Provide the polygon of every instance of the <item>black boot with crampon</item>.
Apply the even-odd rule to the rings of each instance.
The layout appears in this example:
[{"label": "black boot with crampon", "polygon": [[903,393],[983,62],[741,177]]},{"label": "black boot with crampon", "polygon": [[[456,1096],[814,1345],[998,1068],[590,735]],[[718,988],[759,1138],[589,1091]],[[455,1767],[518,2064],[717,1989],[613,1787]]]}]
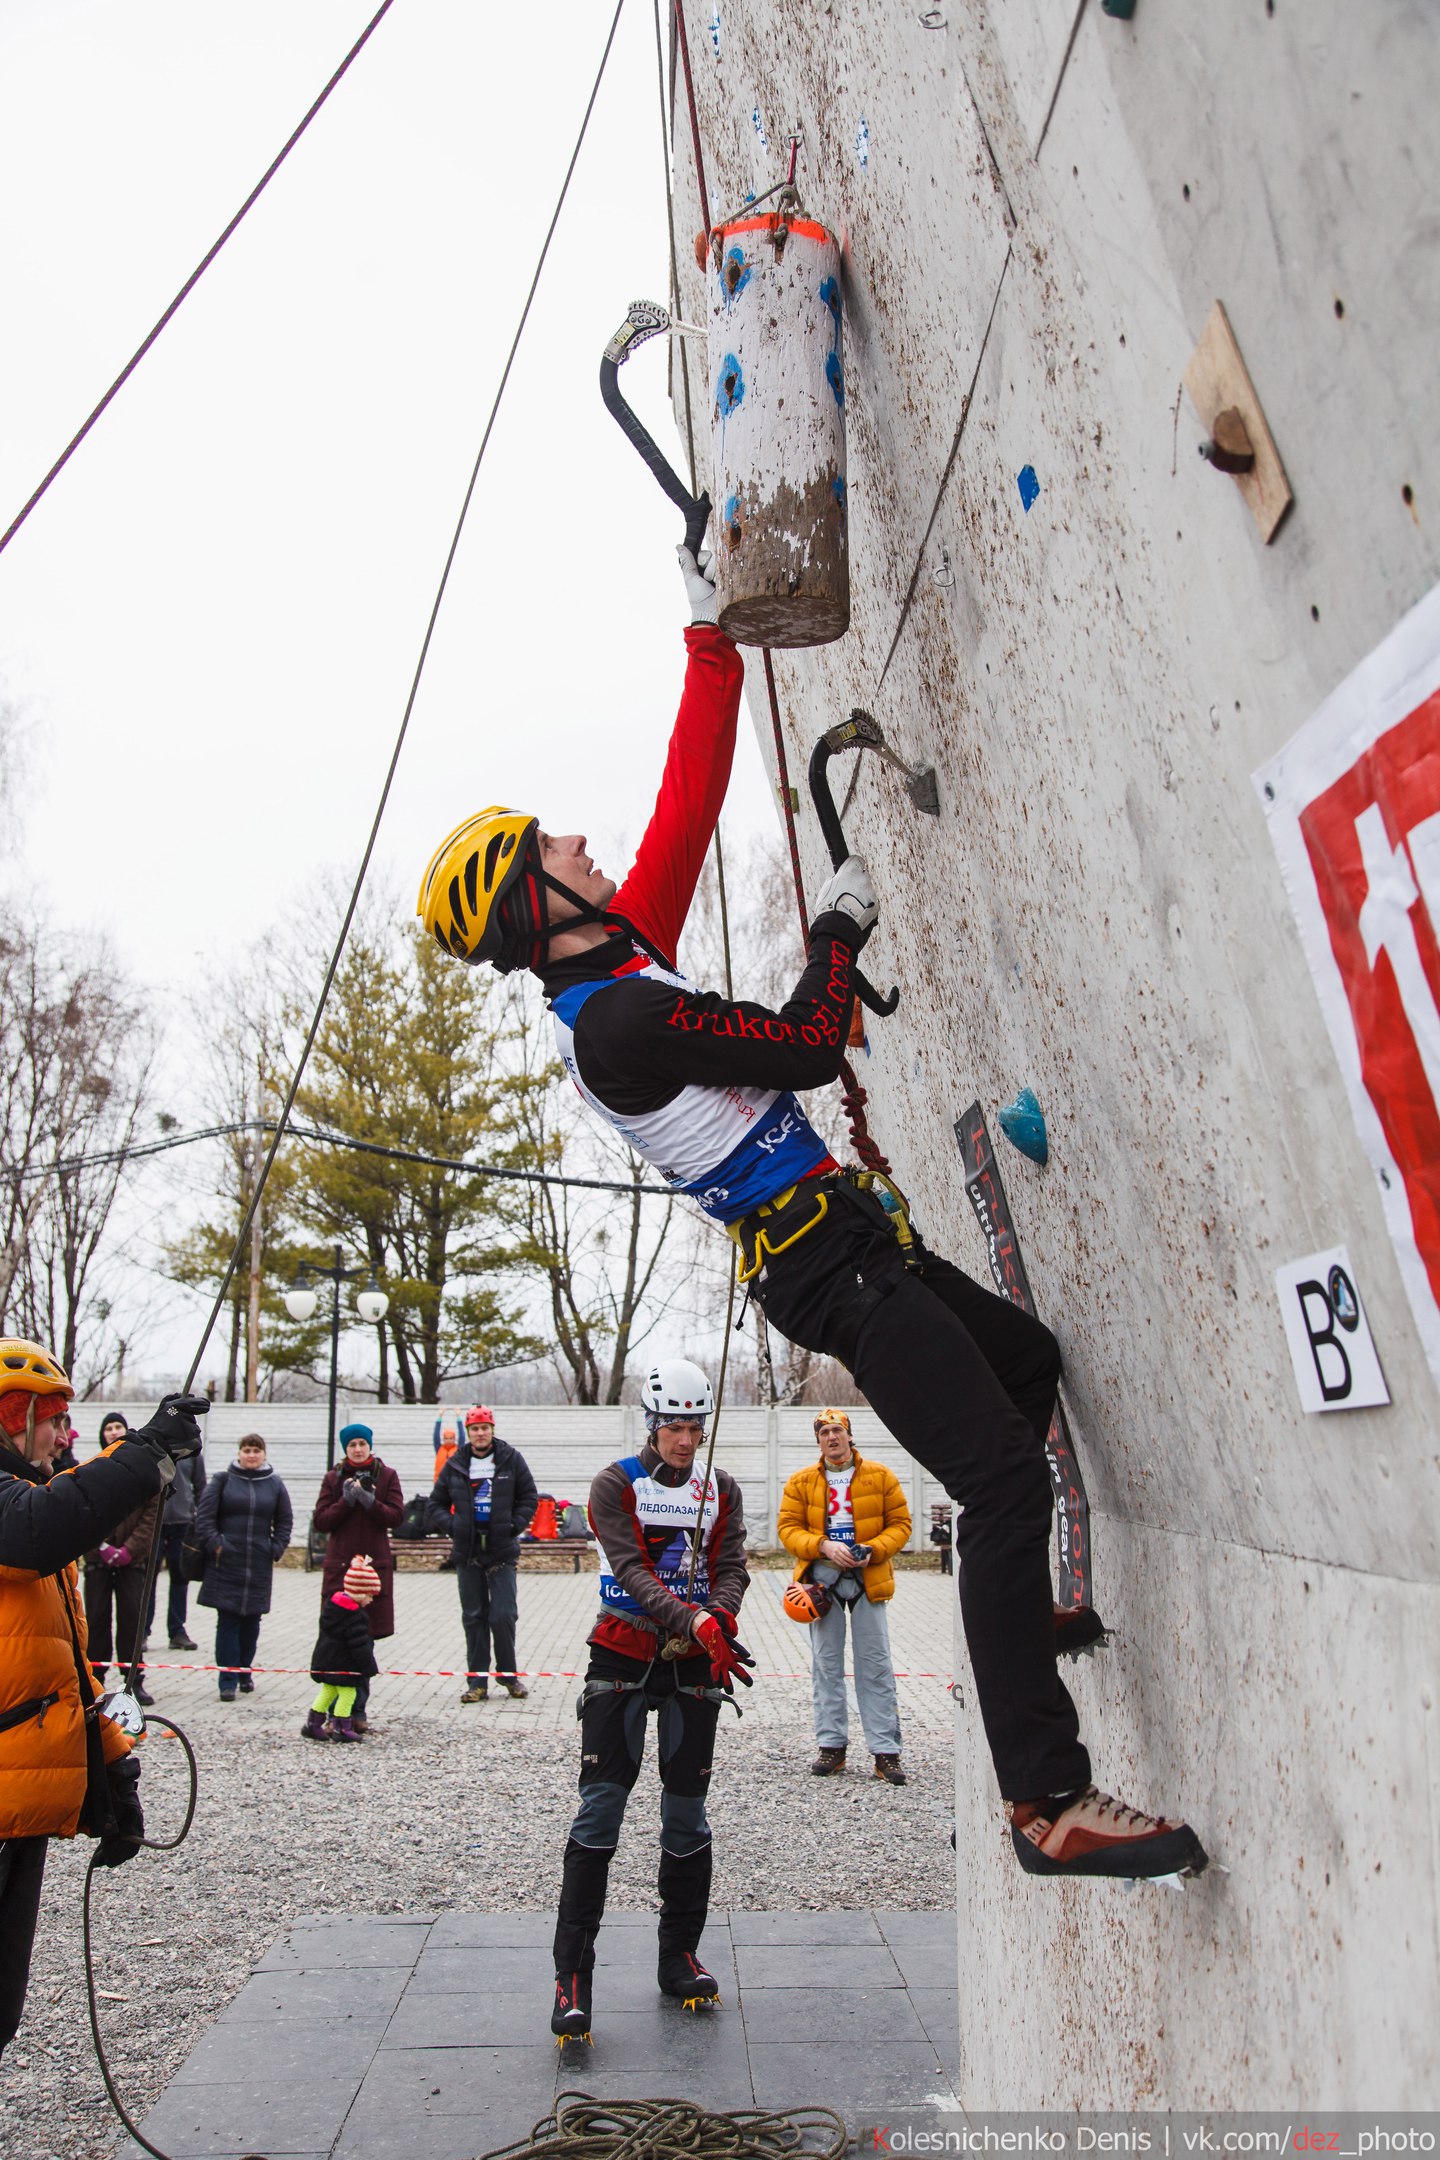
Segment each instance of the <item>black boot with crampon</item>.
[{"label": "black boot with crampon", "polygon": [[578,1971],[557,1975],[550,2028],[560,2048],[570,2041],[591,2044],[591,1973]]},{"label": "black boot with crampon", "polygon": [[657,1982],[662,1993],[681,2001],[692,2012],[721,2006],[718,1982],[699,1961],[695,1953],[707,1920],[712,1869],[712,1847],[708,1842],[696,1852],[679,1856],[662,1850],[658,1883],[660,1906]]}]

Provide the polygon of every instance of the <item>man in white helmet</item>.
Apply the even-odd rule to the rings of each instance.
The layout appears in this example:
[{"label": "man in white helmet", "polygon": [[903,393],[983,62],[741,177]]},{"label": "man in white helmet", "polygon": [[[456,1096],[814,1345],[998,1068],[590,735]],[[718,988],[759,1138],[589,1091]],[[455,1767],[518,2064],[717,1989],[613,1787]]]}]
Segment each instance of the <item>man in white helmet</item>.
[{"label": "man in white helmet", "polygon": [[604,1908],[608,1870],[643,1754],[648,1713],[657,1712],[661,1786],[658,1984],[692,2008],[718,2003],[718,1986],[696,1957],[708,1910],[712,1863],[711,1830],[704,1810],[720,1704],[753,1661],[736,1638],[738,1611],[748,1585],[742,1495],[729,1472],[695,1465],[715,1403],[706,1374],[686,1359],[665,1358],[653,1365],[641,1390],[649,1438],[639,1454],[608,1465],[592,1482],[588,1515],[601,1552],[600,1608],[578,1712],[581,1726],[580,1805],[567,1841],[554,1947],[556,1986],[551,2028],[559,2041],[589,2036],[595,1940]]}]

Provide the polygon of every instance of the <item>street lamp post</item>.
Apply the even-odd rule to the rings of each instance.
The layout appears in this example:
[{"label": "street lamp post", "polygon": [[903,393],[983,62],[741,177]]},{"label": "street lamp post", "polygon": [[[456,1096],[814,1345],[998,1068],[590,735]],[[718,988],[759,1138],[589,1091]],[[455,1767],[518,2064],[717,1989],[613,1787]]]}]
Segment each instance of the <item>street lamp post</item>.
[{"label": "street lamp post", "polygon": [[343,1248],[337,1243],[333,1250],[333,1266],[326,1268],[303,1262],[294,1287],[285,1294],[285,1304],[292,1318],[304,1324],[314,1317],[319,1295],[311,1285],[312,1279],[329,1280],[332,1285],[331,1346],[328,1403],[327,1471],[334,1466],[336,1455],[336,1425],[338,1374],[338,1353],[341,1313],[341,1284],[367,1276],[365,1287],[356,1294],[356,1307],[362,1321],[373,1326],[383,1318],[388,1307],[388,1298],[378,1285],[373,1268],[346,1269],[343,1265]]}]

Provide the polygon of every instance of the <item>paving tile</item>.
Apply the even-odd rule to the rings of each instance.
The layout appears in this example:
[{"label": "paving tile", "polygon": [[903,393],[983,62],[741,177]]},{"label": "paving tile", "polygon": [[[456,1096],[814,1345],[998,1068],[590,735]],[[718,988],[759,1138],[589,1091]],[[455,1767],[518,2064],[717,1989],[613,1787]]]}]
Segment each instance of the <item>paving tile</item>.
[{"label": "paving tile", "polygon": [[856,1944],[827,1947],[822,1960],[818,1960],[815,1945],[781,1944],[755,1945],[741,1944],[735,1949],[741,1987],[804,1988],[813,1992],[817,1983],[817,1964],[823,1962],[826,1986],[835,1982],[847,1988],[897,1988],[904,1985],[895,1957],[885,1945]]},{"label": "paving tile", "polygon": [[958,1920],[955,1910],[930,1909],[923,1910],[876,1909],[874,1916],[884,1939],[892,1946],[926,1943],[958,1955]]},{"label": "paving tile", "polygon": [[822,2032],[826,2042],[844,2045],[860,2059],[883,2051],[891,2043],[927,2041],[924,2029],[903,1988],[853,1989],[828,1985],[821,1987],[742,1988],[741,2005],[750,2044],[815,2042]]},{"label": "paving tile", "polygon": [[730,1934],[735,1945],[881,1945],[882,1937],[874,1915],[866,1909],[807,1912],[735,1912],[730,1915]]},{"label": "paving tile", "polygon": [[[598,2037],[594,2048],[584,2051],[587,2060],[572,2070],[567,2068],[566,2080],[559,2089],[580,2089],[593,2098],[671,2100],[682,2098],[717,2113],[753,2106],[752,2085],[747,2067],[693,2065],[685,2074],[682,2092],[663,2073],[652,2070],[607,2070],[601,2061]],[[567,2056],[578,2052],[569,2048]]]},{"label": "paving tile", "polygon": [[554,1913],[535,1911],[516,1913],[452,1913],[439,1915],[431,1930],[427,1950],[477,1947],[525,1947],[533,1945],[549,1945],[555,1924]]},{"label": "paving tile", "polygon": [[548,2111],[554,2080],[556,2050],[547,2028],[548,2018],[532,2041],[522,2044],[384,2050],[377,2056],[355,2100],[354,2116],[379,2110],[398,2132],[418,2118],[463,2114],[470,2117],[501,2101],[515,2100],[531,2122]]},{"label": "paving tile", "polygon": [[952,2081],[957,2081],[960,2073],[960,1998],[958,1989],[938,1988],[911,1988],[909,1998]]},{"label": "paving tile", "polygon": [[751,2044],[750,2063],[756,2107],[780,2109],[820,2103],[842,2114],[854,2134],[862,2116],[884,2109],[916,2108],[939,2101],[948,2107],[954,2103],[953,2091],[929,2041],[891,2042],[867,2051],[849,2045],[817,2044],[813,2039],[804,2044]]},{"label": "paving tile", "polygon": [[357,2090],[386,2029],[382,2014],[343,2021],[324,2017],[295,2018],[277,2022],[273,2030],[261,2030],[257,2021],[222,2020],[209,2027],[172,2081],[172,2085],[249,2083],[254,2077],[257,2063],[262,2057],[264,2082],[275,2088],[311,2080],[318,2066],[328,2075],[351,2078]]},{"label": "paving tile", "polygon": [[547,1989],[553,1981],[553,1962],[548,1948],[535,1944],[518,1946],[477,1945],[429,1950],[418,1960],[409,1978],[408,1993],[420,1996],[457,1996],[473,2003],[482,2001],[497,1990],[511,1985],[528,1987],[544,1981]]},{"label": "paving tile", "polygon": [[745,2075],[746,2029],[736,2008],[691,2013],[682,2004],[656,1996],[643,2010],[620,2009],[596,2002],[590,2059],[603,2071],[650,2071],[661,2088],[689,2095],[692,2074]]},{"label": "paving tile", "polygon": [[349,1928],[406,1928],[421,1925],[432,1926],[439,1916],[432,1912],[417,1910],[403,1913],[321,1913],[296,1915],[286,1933],[293,1933],[303,1929],[322,1928],[342,1930]]},{"label": "paving tile", "polygon": [[356,1919],[339,1925],[317,1924],[286,1932],[265,1954],[256,1971],[285,1971],[413,1965],[425,1947],[430,1931],[429,1924],[389,1925]]},{"label": "paving tile", "polygon": [[411,1977],[410,1968],[394,1965],[342,1971],[328,1968],[312,1972],[287,1971],[254,1973],[223,2013],[220,2021],[275,2021],[295,2018],[367,2021],[382,2031]]},{"label": "paving tile", "polygon": [[548,2024],[553,1998],[553,1975],[547,1954],[543,1969],[521,1982],[507,1978],[503,1986],[486,1986],[461,1994],[422,1994],[408,1989],[384,2034],[383,2049],[387,2054],[398,2050],[515,2045],[549,2039]]},{"label": "paving tile", "polygon": [[901,1942],[890,1944],[891,1953],[906,1985],[912,1988],[931,1988],[937,1986],[953,1986],[958,1984],[958,1953],[954,1945],[947,1951],[944,1946],[921,1941]]},{"label": "paving tile", "polygon": [[146,2137],[176,2160],[235,2152],[297,2153],[326,2152],[338,2133],[355,2096],[356,2082],[352,2077],[328,2077],[313,2069],[306,2086],[271,2088],[266,2081],[263,2066],[257,2066],[250,2083],[172,2085],[140,2126]]},{"label": "paving tile", "polygon": [[[535,2102],[521,2092],[511,2097],[500,2095],[469,2114],[416,2115],[399,2122],[391,2109],[362,2109],[357,2103],[333,2152],[332,2160],[469,2160],[527,2137],[536,2122],[547,2116],[551,2104],[548,2093]],[[266,2160],[286,2160],[277,2147],[271,2147]],[[187,2160],[187,2156],[176,2155],[174,2160]]]}]

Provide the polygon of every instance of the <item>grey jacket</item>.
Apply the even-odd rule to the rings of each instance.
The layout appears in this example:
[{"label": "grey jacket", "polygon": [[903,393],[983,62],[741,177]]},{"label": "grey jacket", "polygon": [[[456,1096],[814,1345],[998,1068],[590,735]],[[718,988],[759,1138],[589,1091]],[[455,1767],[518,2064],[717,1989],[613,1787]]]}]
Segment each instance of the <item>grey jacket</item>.
[{"label": "grey jacket", "polygon": [[166,1499],[163,1516],[163,1527],[168,1530],[187,1525],[194,1519],[198,1503],[207,1483],[207,1477],[202,1456],[180,1458],[176,1463],[175,1474]]},{"label": "grey jacket", "polygon": [[209,1555],[198,1597],[200,1605],[253,1616],[270,1610],[273,1567],[288,1544],[293,1524],[293,1508],[287,1489],[270,1464],[259,1470],[243,1469],[233,1463],[209,1480],[195,1512],[196,1535],[207,1547]]}]

